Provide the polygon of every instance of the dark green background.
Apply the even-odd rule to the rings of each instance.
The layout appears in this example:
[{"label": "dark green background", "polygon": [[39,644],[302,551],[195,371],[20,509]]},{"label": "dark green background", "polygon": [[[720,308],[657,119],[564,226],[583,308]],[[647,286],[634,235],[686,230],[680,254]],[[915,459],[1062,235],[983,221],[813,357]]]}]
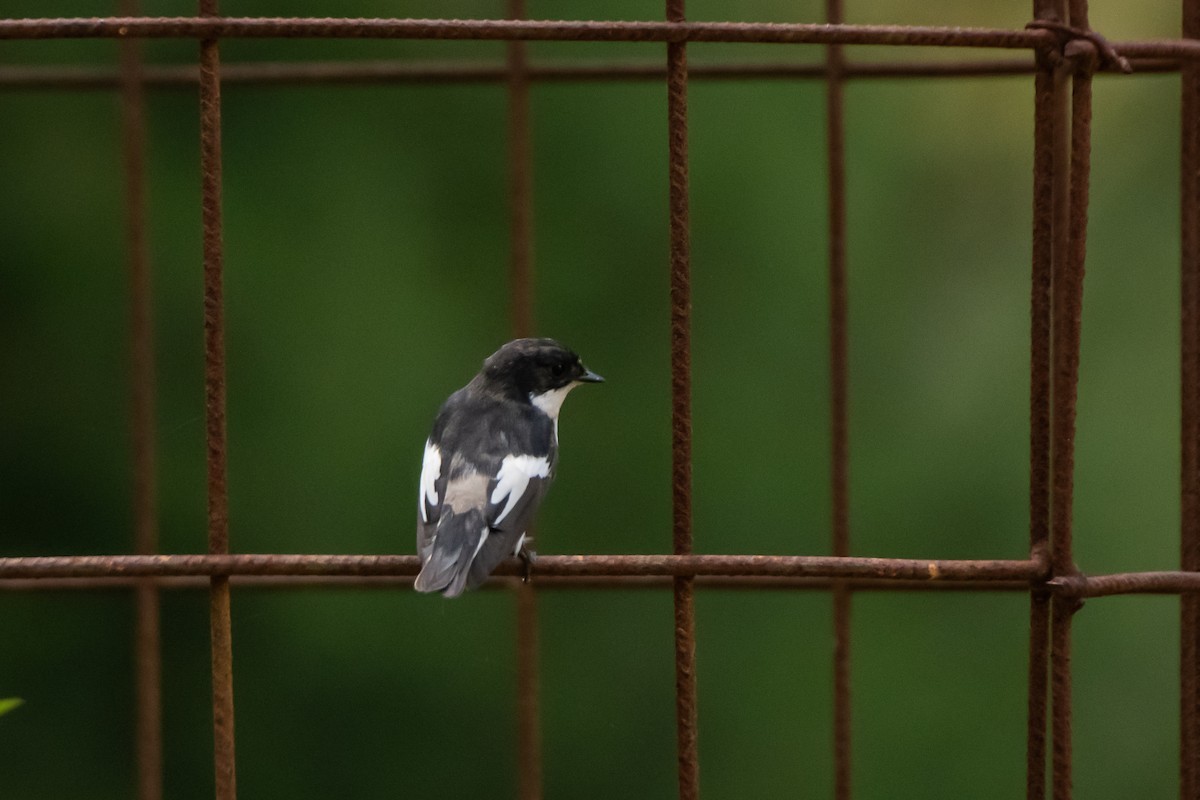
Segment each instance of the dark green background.
[{"label": "dark green background", "polygon": [[[228,87],[224,91],[225,230],[231,538],[235,552],[410,553],[421,443],[437,406],[509,335],[504,87]],[[851,514],[855,555],[1019,559],[1027,555],[1028,311],[1031,210],[1032,78],[860,81],[848,86]],[[695,540],[697,552],[826,554],[830,546],[824,94],[820,82],[693,82],[690,91],[694,306]],[[0,549],[4,555],[121,553],[132,549],[126,272],[119,104],[115,91],[1,91],[0,102]],[[451,602],[403,590],[237,590],[233,603],[239,789],[245,798],[515,796],[513,598],[485,591]],[[540,516],[542,553],[669,552],[670,494],[665,88],[648,83],[536,85],[532,92],[537,332],[567,341],[609,382],[574,394],[563,417],[561,475]],[[1077,445],[1076,558],[1086,572],[1176,568],[1178,560],[1178,76],[1098,79]],[[854,599],[854,777],[858,796],[1015,797],[1023,791],[1027,600],[1022,594],[864,594]],[[701,785],[707,798],[829,796],[831,791],[831,621],[827,594],[700,592],[697,605]],[[553,798],[670,797],[675,783],[670,593],[554,590],[540,595],[546,796]],[[0,796],[115,798],[133,795],[131,595],[118,592],[0,593],[0,693],[27,703],[0,721]],[[197,99],[193,88],[149,93],[149,223],[154,282],[162,551],[205,550],[204,444]],[[1135,597],[1092,600],[1075,621],[1076,788],[1085,798],[1172,797],[1177,766],[1177,599]],[[206,595],[195,590],[163,595],[165,789],[171,799],[212,796]],[[503,60],[502,43],[225,41],[223,61],[381,58]],[[924,2],[850,2],[849,22],[1023,26],[1029,3]],[[223,3],[228,15],[501,16],[502,3],[268,2]],[[1178,36],[1175,3],[1097,4],[1091,23],[1114,39]],[[115,64],[115,42],[0,42],[2,64]],[[820,22],[820,2],[690,2],[691,18]],[[663,45],[542,43],[530,45],[532,59],[664,58]],[[628,0],[571,6],[531,2],[535,18],[662,18],[659,5]],[[822,59],[820,47],[692,45],[691,62]],[[5,16],[109,15],[106,2],[8,0]],[[850,48],[854,59],[987,57],[1001,54]],[[194,62],[194,41],[150,41],[144,51],[152,63]],[[145,2],[147,14],[193,14],[190,3]]]}]

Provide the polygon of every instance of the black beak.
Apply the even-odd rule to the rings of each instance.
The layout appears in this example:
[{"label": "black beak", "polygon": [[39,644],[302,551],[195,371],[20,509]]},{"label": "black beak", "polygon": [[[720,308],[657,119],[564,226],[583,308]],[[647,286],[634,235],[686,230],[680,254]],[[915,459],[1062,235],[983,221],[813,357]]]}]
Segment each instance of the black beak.
[{"label": "black beak", "polygon": [[583,382],[597,383],[604,382],[604,378],[588,369],[584,368],[584,374],[577,378],[578,381]]}]

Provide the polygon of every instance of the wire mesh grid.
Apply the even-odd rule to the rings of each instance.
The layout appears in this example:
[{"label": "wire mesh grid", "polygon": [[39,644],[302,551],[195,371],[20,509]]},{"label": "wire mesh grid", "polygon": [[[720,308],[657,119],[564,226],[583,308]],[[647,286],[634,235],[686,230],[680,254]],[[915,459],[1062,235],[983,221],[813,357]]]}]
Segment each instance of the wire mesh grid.
[{"label": "wire mesh grid", "polygon": [[[1019,30],[845,24],[841,0],[826,0],[825,24],[687,22],[683,0],[666,0],[665,22],[528,21],[523,0],[509,0],[507,20],[303,19],[221,17],[215,0],[201,0],[197,17],[141,18],[135,0],[121,0],[120,17],[84,19],[0,19],[0,39],[118,38],[122,42],[119,69],[2,67],[0,86],[42,89],[107,87],[121,91],[132,321],[136,555],[0,558],[0,585],[13,591],[127,586],[136,592],[138,797],[162,797],[159,591],[205,584],[211,597],[212,706],[217,798],[236,797],[230,585],[404,584],[419,570],[416,556],[230,554],[228,515],[223,302],[221,89],[222,83],[500,82],[507,86],[513,334],[534,331],[532,294],[530,84],[537,81],[664,80],[667,88],[672,446],[673,549],[670,555],[543,556],[535,565],[531,584],[516,584],[517,564],[503,565],[493,586],[512,587],[517,596],[520,797],[543,796],[539,715],[537,590],[559,587],[671,587],[674,598],[674,655],[679,797],[700,796],[694,594],[696,586],[830,591],[833,598],[833,771],[836,798],[852,796],[850,636],[851,597],[858,590],[1003,590],[1029,592],[1030,606],[1027,735],[1027,797],[1069,798],[1072,791],[1071,622],[1083,598],[1126,593],[1180,594],[1180,797],[1200,797],[1200,603],[1200,163],[1200,0],[1183,0],[1183,40],[1111,42],[1090,29],[1086,0],[1035,0],[1031,25]],[[925,560],[850,556],[844,83],[859,76],[954,76],[1032,74],[1035,88],[1030,381],[1029,558],[1018,560]],[[691,304],[688,130],[688,82],[723,78],[814,78],[825,82],[827,116],[832,522],[830,556],[703,555],[692,552]],[[1088,204],[1092,78],[1099,71],[1139,70],[1182,73],[1181,232],[1181,570],[1084,576],[1071,555],[1074,443]],[[157,554],[154,367],[145,216],[145,92],[148,87],[198,85],[200,97],[208,523],[207,555]],[[501,40],[507,45],[505,65],[409,62],[221,64],[220,41],[235,38],[379,38]],[[660,42],[666,45],[666,63],[530,64],[528,41]],[[824,47],[823,65],[734,63],[688,67],[687,50],[691,42],[812,44]],[[848,62],[842,48],[847,45],[987,48],[1033,54],[960,63]],[[199,68],[143,65],[138,44],[149,38],[194,39],[199,45]]]}]

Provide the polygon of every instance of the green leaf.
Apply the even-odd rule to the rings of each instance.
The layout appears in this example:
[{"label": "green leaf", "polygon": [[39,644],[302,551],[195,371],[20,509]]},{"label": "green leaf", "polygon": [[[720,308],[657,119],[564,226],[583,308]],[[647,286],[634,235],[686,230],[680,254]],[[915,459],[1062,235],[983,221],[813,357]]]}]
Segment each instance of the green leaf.
[{"label": "green leaf", "polygon": [[20,698],[7,698],[3,699],[0,699],[0,716],[22,705],[24,701]]}]

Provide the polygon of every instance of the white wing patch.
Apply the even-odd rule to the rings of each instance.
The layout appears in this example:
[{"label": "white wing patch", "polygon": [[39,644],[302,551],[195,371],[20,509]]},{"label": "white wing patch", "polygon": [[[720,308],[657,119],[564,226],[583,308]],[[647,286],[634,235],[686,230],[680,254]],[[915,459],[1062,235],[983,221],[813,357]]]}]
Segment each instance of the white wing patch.
[{"label": "white wing patch", "polygon": [[507,498],[505,506],[493,522],[493,526],[500,524],[527,490],[530,480],[534,478],[547,478],[550,473],[550,463],[544,456],[522,455],[506,455],[496,477],[497,483],[490,497],[491,504],[495,505]]},{"label": "white wing patch", "polygon": [[428,522],[426,504],[436,507],[440,501],[436,488],[436,484],[441,472],[442,458],[439,448],[427,439],[424,452],[422,472],[420,477],[419,508],[421,517],[423,522]]}]

